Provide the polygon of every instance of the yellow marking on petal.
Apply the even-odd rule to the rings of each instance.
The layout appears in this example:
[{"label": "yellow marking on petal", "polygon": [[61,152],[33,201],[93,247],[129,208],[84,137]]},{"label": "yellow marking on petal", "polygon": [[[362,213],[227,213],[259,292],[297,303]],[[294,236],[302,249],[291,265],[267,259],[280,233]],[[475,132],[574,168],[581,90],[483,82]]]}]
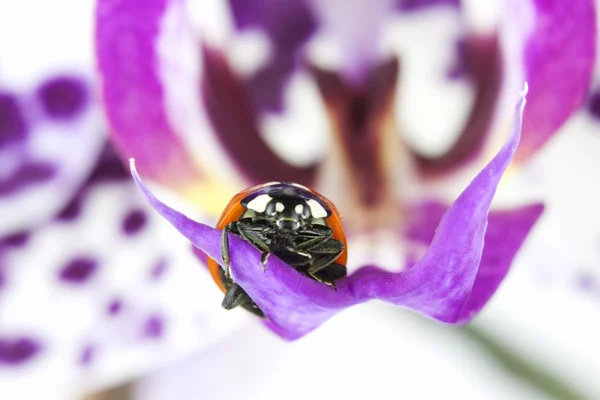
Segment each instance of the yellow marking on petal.
[{"label": "yellow marking on petal", "polygon": [[180,193],[188,200],[192,202],[202,209],[204,211],[218,217],[236,192],[236,191],[233,187],[213,178],[210,178],[187,185],[180,189]]},{"label": "yellow marking on petal", "polygon": [[502,189],[506,184],[510,183],[513,178],[519,173],[519,167],[511,164],[504,173],[498,186],[499,189]]}]

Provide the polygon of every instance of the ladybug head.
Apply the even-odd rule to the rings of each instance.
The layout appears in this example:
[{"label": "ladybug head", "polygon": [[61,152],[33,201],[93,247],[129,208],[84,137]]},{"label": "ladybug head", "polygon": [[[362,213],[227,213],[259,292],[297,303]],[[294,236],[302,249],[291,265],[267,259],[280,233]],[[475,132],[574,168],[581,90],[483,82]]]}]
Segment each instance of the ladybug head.
[{"label": "ladybug head", "polygon": [[308,221],[312,218],[310,207],[303,198],[295,197],[275,197],[268,203],[265,210],[265,214],[276,223],[279,230],[286,232],[296,231]]}]

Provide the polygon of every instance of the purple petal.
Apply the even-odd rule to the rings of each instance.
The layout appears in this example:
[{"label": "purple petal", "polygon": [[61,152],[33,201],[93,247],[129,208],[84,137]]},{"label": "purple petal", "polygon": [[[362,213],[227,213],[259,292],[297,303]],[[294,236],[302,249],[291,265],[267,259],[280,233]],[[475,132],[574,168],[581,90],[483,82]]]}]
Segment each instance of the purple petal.
[{"label": "purple petal", "polygon": [[[496,156],[471,183],[447,211],[436,229],[436,233],[429,248],[422,259],[415,266],[404,273],[391,273],[372,268],[366,268],[359,271],[348,279],[354,280],[355,290],[361,290],[363,296],[379,298],[397,305],[405,306],[444,322],[453,323],[466,322],[474,313],[465,318],[463,311],[468,304],[479,270],[487,224],[487,218],[492,199],[502,175],[508,166],[519,142],[523,108],[525,104],[526,87],[517,105],[513,130],[508,141]],[[490,297],[479,293],[477,298]],[[473,310],[482,305],[477,304],[472,306]]]},{"label": "purple petal", "polygon": [[[516,161],[524,161],[543,145],[586,100],[596,56],[596,19],[595,4],[593,0],[577,0],[566,2],[559,0],[534,0],[533,5],[534,17],[532,29],[525,41],[524,53],[525,65],[525,79],[529,82],[531,89],[529,96],[530,105],[525,112],[522,143],[516,157]],[[514,13],[520,15],[522,11],[521,7],[514,7]]]},{"label": "purple petal", "polygon": [[95,42],[99,68],[102,79],[102,93],[106,112],[112,128],[113,138],[125,157],[136,156],[141,170],[154,179],[177,188],[197,178],[199,173],[186,149],[169,121],[165,107],[166,102],[165,90],[158,74],[158,56],[157,41],[159,37],[160,25],[170,2],[169,0],[151,0],[147,1],[127,0],[111,1],[101,0],[97,2]]},{"label": "purple petal", "polygon": [[[488,225],[484,239],[485,243],[478,272],[470,295],[461,312],[458,322],[466,322],[479,312],[496,290],[505,277],[517,252],[541,214],[544,208],[542,204],[533,204],[516,209],[499,211],[491,211],[488,217]],[[449,207],[442,203],[432,201],[423,203],[409,210],[410,219],[406,232],[407,238],[422,245],[429,245],[433,239],[436,228]]]},{"label": "purple petal", "polygon": [[[489,209],[497,186],[514,153],[519,142],[522,112],[525,104],[525,90],[518,104],[513,131],[508,141],[498,154],[472,182],[445,214],[437,229],[430,248],[420,262],[406,272],[392,273],[372,267],[363,268],[347,278],[338,281],[337,290],[305,277],[274,256],[269,257],[264,272],[261,263],[261,253],[249,243],[235,236],[230,236],[231,267],[234,280],[240,284],[263,311],[267,318],[265,324],[282,337],[289,340],[300,337],[314,329],[337,312],[347,307],[372,299],[379,299],[410,308],[444,322],[456,323],[467,322],[491,295],[499,283],[498,276],[486,279],[483,275],[477,284]],[[135,168],[135,162],[131,160],[132,175],[149,203],[182,234],[197,247],[213,259],[220,259],[220,231],[194,221],[157,200],[144,185]]]}]

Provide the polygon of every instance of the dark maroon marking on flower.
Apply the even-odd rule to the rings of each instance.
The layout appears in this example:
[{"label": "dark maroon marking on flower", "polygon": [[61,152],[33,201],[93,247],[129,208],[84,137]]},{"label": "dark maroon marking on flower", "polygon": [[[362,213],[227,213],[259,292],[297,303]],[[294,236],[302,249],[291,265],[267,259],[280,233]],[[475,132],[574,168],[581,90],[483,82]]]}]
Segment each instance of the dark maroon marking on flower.
[{"label": "dark maroon marking on flower", "polygon": [[401,11],[406,12],[417,11],[425,9],[432,6],[441,5],[450,5],[458,7],[460,6],[460,0],[396,0],[396,8]]},{"label": "dark maroon marking on flower", "polygon": [[598,119],[600,119],[600,90],[595,90],[590,96],[588,100],[588,107],[587,105],[588,110],[591,114],[593,116]]},{"label": "dark maroon marking on flower", "polygon": [[37,94],[45,112],[50,118],[61,119],[69,119],[74,117],[82,111],[88,99],[87,89],[85,83],[80,79],[70,76],[59,76],[45,82],[38,89]]},{"label": "dark maroon marking on flower", "polygon": [[98,263],[96,260],[87,256],[80,256],[69,261],[66,265],[62,267],[59,273],[59,278],[66,283],[73,284],[82,284],[89,280],[97,269]]},{"label": "dark maroon marking on flower", "polygon": [[242,30],[250,28],[262,29],[271,41],[273,57],[255,74],[246,82],[255,106],[262,111],[271,111],[280,112],[283,108],[282,95],[284,86],[293,71],[297,66],[302,45],[309,39],[316,30],[317,22],[310,8],[305,0],[290,0],[283,2],[276,0],[262,0],[250,2],[243,0],[229,0],[230,6],[237,29]]},{"label": "dark maroon marking on flower", "polygon": [[26,362],[38,355],[42,347],[38,341],[30,337],[20,337],[18,338],[0,338],[0,364],[16,366]]},{"label": "dark maroon marking on flower", "polygon": [[201,83],[201,94],[210,120],[223,146],[232,157],[242,173],[246,175],[250,182],[256,184],[273,180],[295,182],[310,186],[314,179],[316,170],[315,166],[305,167],[295,167],[290,165],[276,155],[263,140],[260,134],[254,108],[246,89],[235,75],[224,57],[218,50],[212,49],[202,45],[204,72]]},{"label": "dark maroon marking on flower", "polygon": [[338,125],[334,132],[338,135],[345,156],[349,162],[353,178],[356,181],[363,205],[372,206],[380,201],[384,195],[385,185],[385,172],[381,155],[383,127],[381,121],[393,98],[399,71],[399,63],[397,59],[392,59],[375,68],[368,77],[363,87],[350,87],[334,72],[326,71],[313,67],[312,71],[325,102],[329,108]]},{"label": "dark maroon marking on flower", "polygon": [[164,326],[164,319],[160,315],[156,314],[151,314],[144,323],[143,330],[143,336],[147,338],[155,339],[159,338],[163,335],[165,327]]},{"label": "dark maroon marking on flower", "polygon": [[0,148],[6,144],[24,139],[27,135],[28,127],[24,116],[18,102],[16,96],[8,93],[0,92]]},{"label": "dark maroon marking on flower", "polygon": [[56,169],[54,165],[44,162],[25,162],[10,176],[0,181],[0,196],[11,195],[27,187],[28,185],[40,183],[44,182],[52,178],[56,173]]},{"label": "dark maroon marking on flower", "polygon": [[136,209],[129,212],[124,218],[122,224],[122,228],[123,232],[127,235],[134,235],[140,232],[147,222],[147,217],[144,211],[140,209]]},{"label": "dark maroon marking on flower", "polygon": [[149,276],[151,280],[157,280],[161,278],[165,273],[168,267],[168,261],[164,258],[160,258],[156,263],[152,265]]},{"label": "dark maroon marking on flower", "polygon": [[79,358],[79,364],[84,367],[87,367],[91,365],[95,357],[96,352],[96,348],[95,346],[91,344],[86,344],[82,349]]},{"label": "dark maroon marking on flower", "polygon": [[119,298],[114,298],[107,304],[106,311],[108,315],[112,317],[117,315],[122,311],[123,307],[123,303],[121,299]]},{"label": "dark maroon marking on flower", "polygon": [[21,247],[25,245],[29,239],[30,235],[30,232],[22,231],[24,232],[19,232],[11,234],[0,239],[0,247],[6,246],[7,247]]},{"label": "dark maroon marking on flower", "polygon": [[473,78],[476,89],[475,99],[468,119],[459,137],[448,151],[441,156],[431,157],[425,156],[412,149],[413,154],[420,168],[426,174],[436,174],[458,166],[470,158],[476,156],[478,151],[480,150],[490,128],[492,122],[495,106],[499,98],[502,76],[502,60],[497,36],[491,37],[473,37],[467,38],[465,48],[467,73]]}]

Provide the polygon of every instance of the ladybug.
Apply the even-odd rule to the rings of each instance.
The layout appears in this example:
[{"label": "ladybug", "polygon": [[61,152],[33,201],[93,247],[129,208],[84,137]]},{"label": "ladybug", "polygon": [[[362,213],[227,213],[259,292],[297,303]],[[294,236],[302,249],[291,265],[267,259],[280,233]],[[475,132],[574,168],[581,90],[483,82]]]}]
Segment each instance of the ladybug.
[{"label": "ladybug", "polygon": [[217,263],[214,259],[208,258],[207,262],[212,278],[225,295],[222,304],[223,309],[231,309],[240,306],[263,318],[263,313],[243,289],[231,278],[228,233],[241,237],[261,251],[263,268],[270,254],[274,254],[297,271],[310,278],[330,286],[335,290],[335,280],[346,276],[347,244],[341,221],[341,217],[333,203],[320,194],[299,184],[279,182],[271,182],[249,188],[235,195],[224,210],[217,224],[217,229],[222,229],[221,246],[222,263]]}]

